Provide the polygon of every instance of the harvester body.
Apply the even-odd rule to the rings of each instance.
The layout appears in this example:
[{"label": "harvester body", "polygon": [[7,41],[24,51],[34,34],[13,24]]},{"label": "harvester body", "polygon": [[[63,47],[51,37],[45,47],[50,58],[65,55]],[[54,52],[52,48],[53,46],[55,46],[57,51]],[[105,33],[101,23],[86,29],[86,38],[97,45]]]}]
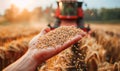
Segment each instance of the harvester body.
[{"label": "harvester body", "polygon": [[84,22],[84,15],[82,7],[83,2],[82,1],[74,0],[57,0],[57,9],[55,11],[55,19],[54,28],[56,28],[60,26],[75,26],[84,30],[85,31],[89,31],[90,28],[86,27],[88,28],[85,27]]},{"label": "harvester body", "polygon": [[[75,21],[75,23],[76,25],[74,25],[80,28],[84,28],[83,19],[84,13],[83,15],[82,4],[84,2],[79,2],[76,0],[60,0],[58,1],[57,2],[57,6],[58,6],[56,10],[55,15],[56,20],[54,28],[55,27],[59,27],[57,26],[63,25],[63,21],[68,22]],[[70,22],[70,26],[71,25],[75,24],[74,23],[72,24]],[[67,25],[69,25],[68,23]],[[65,24],[66,26],[66,23]]]}]

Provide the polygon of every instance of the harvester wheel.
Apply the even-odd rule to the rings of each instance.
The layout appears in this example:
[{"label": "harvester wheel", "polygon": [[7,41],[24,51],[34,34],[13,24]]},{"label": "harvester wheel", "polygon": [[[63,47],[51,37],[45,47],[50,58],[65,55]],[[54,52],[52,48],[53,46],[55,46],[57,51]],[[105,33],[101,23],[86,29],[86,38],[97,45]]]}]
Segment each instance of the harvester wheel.
[{"label": "harvester wheel", "polygon": [[77,27],[80,28],[84,28],[84,22],[83,18],[78,18],[77,21]]},{"label": "harvester wheel", "polygon": [[56,18],[54,26],[54,28],[56,28],[60,26],[61,20],[58,18]]}]

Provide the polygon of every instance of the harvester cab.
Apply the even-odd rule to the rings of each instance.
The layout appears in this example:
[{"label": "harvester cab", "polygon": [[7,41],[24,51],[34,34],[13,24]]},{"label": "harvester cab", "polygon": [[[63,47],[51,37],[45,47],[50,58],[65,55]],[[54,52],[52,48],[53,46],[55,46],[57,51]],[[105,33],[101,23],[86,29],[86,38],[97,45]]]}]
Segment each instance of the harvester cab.
[{"label": "harvester cab", "polygon": [[84,31],[88,31],[91,29],[89,28],[88,30],[88,28],[84,26],[84,16],[82,7],[83,1],[73,0],[57,0],[57,8],[55,12],[55,22],[53,28],[56,28],[60,26],[75,26],[84,30]]}]

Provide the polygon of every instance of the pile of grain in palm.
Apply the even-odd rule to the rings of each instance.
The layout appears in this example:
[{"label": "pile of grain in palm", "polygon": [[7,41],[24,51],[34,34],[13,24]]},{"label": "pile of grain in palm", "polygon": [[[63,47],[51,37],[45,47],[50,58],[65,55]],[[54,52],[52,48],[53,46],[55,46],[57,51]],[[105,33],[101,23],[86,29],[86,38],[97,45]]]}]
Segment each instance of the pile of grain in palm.
[{"label": "pile of grain in palm", "polygon": [[40,37],[38,43],[40,43],[36,46],[39,48],[43,48],[52,47],[56,47],[58,45],[62,45],[69,40],[75,36],[81,33],[85,33],[83,31],[75,27],[65,26],[61,26],[63,27],[60,27],[56,29],[51,31],[43,36]]}]

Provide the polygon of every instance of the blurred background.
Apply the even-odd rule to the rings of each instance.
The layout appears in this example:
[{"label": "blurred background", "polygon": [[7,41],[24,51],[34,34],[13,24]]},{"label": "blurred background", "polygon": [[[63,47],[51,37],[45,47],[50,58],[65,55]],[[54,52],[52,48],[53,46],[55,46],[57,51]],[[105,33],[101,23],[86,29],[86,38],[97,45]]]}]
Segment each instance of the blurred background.
[{"label": "blurred background", "polygon": [[[17,22],[18,23],[22,22],[26,22],[28,23],[32,21],[39,21],[44,18],[49,20],[46,21],[53,21],[49,19],[53,16],[52,15],[57,7],[56,0],[49,0],[49,2],[47,2],[44,0],[23,0],[25,1],[21,0],[0,0],[0,24],[8,24]],[[108,0],[110,1],[104,0],[99,0],[101,1],[95,0],[84,0],[85,3],[83,5],[85,21],[88,22],[103,22],[100,24],[105,23],[111,23],[118,24],[120,20],[120,0]]]},{"label": "blurred background", "polygon": [[[54,15],[55,17],[55,11],[57,7],[57,5],[56,0],[0,0],[0,71],[7,66],[16,60],[24,54],[28,48],[28,44],[31,39],[36,35],[45,27],[49,24],[54,22],[55,20]],[[91,29],[94,30],[94,29],[98,29],[102,31],[102,36],[102,37],[101,36],[101,34],[98,35],[101,37],[100,40],[104,36],[105,36],[106,40],[107,40],[110,39],[106,37],[111,36],[112,39],[111,38],[108,42],[106,41],[106,46],[111,47],[110,51],[112,52],[113,48],[114,50],[114,45],[115,45],[116,48],[117,46],[120,48],[119,46],[120,42],[120,0],[82,0],[84,2],[82,7],[84,11],[84,22],[85,24],[89,24]],[[117,53],[114,55],[115,57],[118,52],[119,55],[119,49],[115,49],[118,50]],[[103,35],[103,31],[102,30],[105,30]],[[115,36],[115,39],[112,37]],[[111,55],[108,52],[109,56]],[[113,42],[116,43],[114,44],[113,44]],[[104,40],[103,44],[105,42]],[[117,57],[120,59],[118,56]],[[103,71],[102,69],[101,71]]]}]

